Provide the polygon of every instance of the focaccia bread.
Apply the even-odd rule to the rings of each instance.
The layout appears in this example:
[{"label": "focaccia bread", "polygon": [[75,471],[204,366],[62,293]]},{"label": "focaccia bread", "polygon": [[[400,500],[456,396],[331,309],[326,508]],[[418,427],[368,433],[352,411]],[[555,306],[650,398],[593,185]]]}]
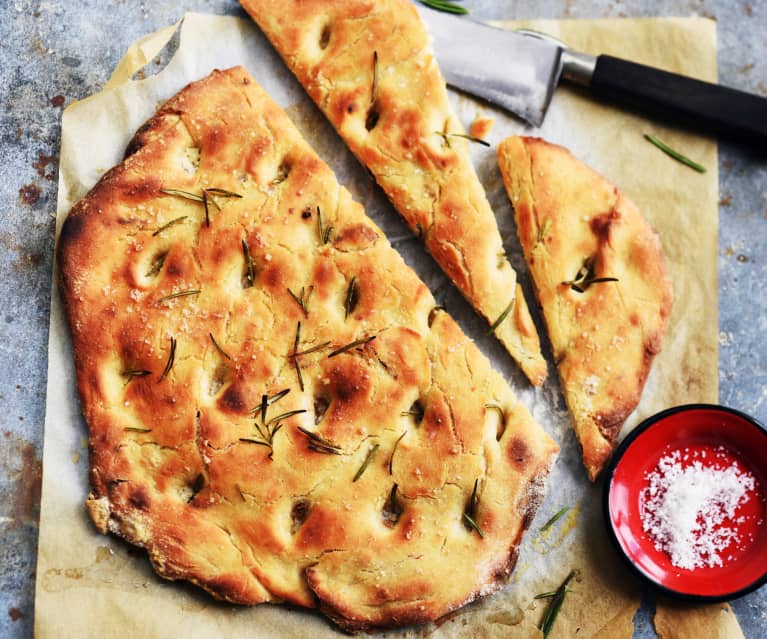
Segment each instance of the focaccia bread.
[{"label": "focaccia bread", "polygon": [[160,576],[192,581],[216,597],[233,603],[286,602],[319,609],[350,631],[427,622],[503,585],[513,568],[520,539],[535,513],[557,448],[482,355],[448,315],[437,308],[430,293],[279,109],[241,67],[192,83],[163,106],[134,137],[123,163],[109,171],[67,217],[58,244],[61,289],[72,333],[78,388],[90,433],[90,514],[100,531],[115,533],[145,549]]},{"label": "focaccia bread", "polygon": [[568,150],[536,138],[510,137],[497,148],[501,172],[515,212],[518,233],[542,308],[564,395],[583,451],[583,459],[590,479],[597,477],[613,450],[622,424],[638,404],[654,356],[660,351],[669,320],[672,303],[672,287],[660,239],[636,207],[618,188],[574,157]]},{"label": "focaccia bread", "polygon": [[427,31],[412,3],[407,0],[286,0],[277,4],[271,0],[240,0],[357,158],[368,168],[400,214],[473,307],[490,323],[492,330],[534,385],[542,384],[548,372],[536,330],[516,276],[505,255],[496,220],[470,159],[465,131],[449,104],[446,86],[433,55]]}]

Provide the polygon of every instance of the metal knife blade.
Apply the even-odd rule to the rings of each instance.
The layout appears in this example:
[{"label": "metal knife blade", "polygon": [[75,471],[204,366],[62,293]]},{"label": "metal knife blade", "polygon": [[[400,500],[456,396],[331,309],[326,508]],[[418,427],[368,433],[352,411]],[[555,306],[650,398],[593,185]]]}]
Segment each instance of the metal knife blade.
[{"label": "metal knife blade", "polygon": [[541,125],[561,73],[562,63],[562,48],[554,43],[481,24],[464,18],[459,18],[423,7],[417,8],[432,37],[435,54],[441,70],[448,84],[501,106],[536,126]]}]

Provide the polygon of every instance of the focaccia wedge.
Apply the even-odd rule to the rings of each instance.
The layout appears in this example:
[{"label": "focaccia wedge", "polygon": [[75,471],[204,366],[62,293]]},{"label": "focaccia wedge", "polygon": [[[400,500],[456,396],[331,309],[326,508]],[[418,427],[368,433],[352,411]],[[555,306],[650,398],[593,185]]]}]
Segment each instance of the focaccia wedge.
[{"label": "focaccia wedge", "polygon": [[367,167],[399,213],[472,306],[490,323],[493,331],[533,384],[542,385],[548,371],[541,353],[539,338],[515,273],[505,255],[496,220],[470,159],[465,131],[449,104],[446,86],[433,55],[428,34],[414,6],[407,0],[287,0],[277,3],[272,0],[240,0],[242,4],[361,163]]},{"label": "focaccia wedge", "polygon": [[518,233],[543,312],[565,398],[583,453],[583,460],[590,478],[594,479],[608,460],[622,425],[638,403],[654,357],[659,353],[670,317],[673,295],[661,241],[632,201],[613,184],[575,158],[568,150],[537,138],[509,137],[497,148],[500,169],[515,212]]},{"label": "focaccia wedge", "polygon": [[434,300],[429,291],[304,140],[287,117],[241,67],[194,82],[165,104],[136,135],[123,162],[108,172],[66,218],[57,247],[61,289],[72,333],[78,388],[90,433],[90,514],[100,531],[114,533],[145,549],[160,576],[191,581],[218,598],[234,603],[287,602],[320,610],[349,631],[427,622],[503,586],[514,565],[521,537],[537,509],[557,448],[481,353]]}]

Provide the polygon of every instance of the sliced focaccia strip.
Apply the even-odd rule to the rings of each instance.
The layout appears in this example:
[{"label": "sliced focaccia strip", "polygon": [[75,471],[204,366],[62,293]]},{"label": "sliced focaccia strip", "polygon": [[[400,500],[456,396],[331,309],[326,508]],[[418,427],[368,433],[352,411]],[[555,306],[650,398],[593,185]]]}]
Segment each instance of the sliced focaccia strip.
[{"label": "sliced focaccia strip", "polygon": [[430,48],[428,33],[413,5],[407,0],[288,0],[278,3],[268,0],[241,0],[242,5],[260,26],[287,64],[359,160],[367,167],[412,230],[422,238],[429,252],[476,310],[492,325],[494,332],[534,385],[542,384],[548,373],[536,330],[514,272],[505,255],[496,220],[470,160],[465,132],[449,104],[446,86]]},{"label": "sliced focaccia strip", "polygon": [[537,138],[511,137],[499,146],[498,157],[505,185],[514,208],[519,236],[543,312],[564,394],[583,452],[583,459],[590,478],[594,479],[610,456],[623,423],[638,404],[653,359],[660,350],[668,324],[672,302],[672,288],[660,239],[633,203],[617,187],[575,158],[568,150]]},{"label": "sliced focaccia strip", "polygon": [[91,493],[87,506],[96,525],[146,549],[159,575],[195,582],[220,599],[243,604],[284,601],[321,609],[344,629],[355,630],[426,622],[502,586],[511,572],[521,536],[537,508],[556,447],[485,358],[446,313],[436,308],[431,294],[280,110],[240,67],[192,83],[164,105],[136,136],[123,163],[108,172],[67,217],[58,246],[62,293],[72,331],[78,387],[90,432]]}]

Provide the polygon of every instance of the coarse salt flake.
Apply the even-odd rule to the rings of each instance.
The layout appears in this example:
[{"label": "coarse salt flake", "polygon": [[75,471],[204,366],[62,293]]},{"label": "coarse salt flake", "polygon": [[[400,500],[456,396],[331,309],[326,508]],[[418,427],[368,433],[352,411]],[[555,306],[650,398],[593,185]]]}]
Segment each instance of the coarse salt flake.
[{"label": "coarse salt flake", "polygon": [[[677,450],[662,457],[657,466],[647,477],[649,484],[641,493],[642,510],[641,519],[644,531],[650,536],[656,549],[668,553],[673,565],[687,570],[724,565],[720,553],[732,543],[740,543],[737,529],[724,524],[726,519],[734,520],[737,509],[749,500],[749,491],[754,491],[755,479],[748,471],[741,471],[735,462],[726,467],[704,466],[697,457],[705,458],[705,451],[692,456],[690,465],[683,466],[681,452]],[[691,459],[687,453],[684,459]]]}]

